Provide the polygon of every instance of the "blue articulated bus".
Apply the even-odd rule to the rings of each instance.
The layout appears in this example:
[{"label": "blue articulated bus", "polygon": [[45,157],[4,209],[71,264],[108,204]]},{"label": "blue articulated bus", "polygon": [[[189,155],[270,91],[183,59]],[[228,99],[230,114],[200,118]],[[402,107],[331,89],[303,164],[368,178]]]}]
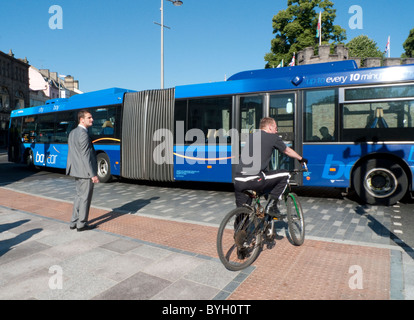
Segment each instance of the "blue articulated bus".
[{"label": "blue articulated bus", "polygon": [[[66,100],[51,100],[45,106],[12,111],[9,140],[9,161],[27,162],[31,166],[64,168],[66,163],[67,135],[75,124],[74,111],[81,108],[90,108],[95,121],[90,133],[98,154],[100,180],[106,181],[113,175],[134,179],[160,181],[191,181],[232,183],[233,171],[248,134],[257,129],[261,118],[267,116],[276,118],[279,133],[285,142],[309,160],[309,172],[295,181],[300,185],[354,189],[360,198],[367,203],[391,205],[413,190],[414,160],[414,65],[372,68],[358,68],[353,60],[337,62],[241,72],[222,82],[179,86],[169,89],[137,92],[115,88],[74,96]],[[299,164],[275,151],[269,167],[289,169]]]},{"label": "blue articulated bus", "polygon": [[47,101],[43,106],[14,110],[11,115],[9,131],[9,161],[24,162],[30,167],[51,168],[66,168],[68,147],[67,143],[69,132],[77,126],[77,112],[81,109],[89,109],[93,115],[94,121],[93,125],[89,130],[97,155],[101,180],[105,182],[109,180],[111,174],[120,176],[120,146],[121,124],[120,120],[124,95],[129,90],[115,88],[74,96],[68,99],[55,99]]}]

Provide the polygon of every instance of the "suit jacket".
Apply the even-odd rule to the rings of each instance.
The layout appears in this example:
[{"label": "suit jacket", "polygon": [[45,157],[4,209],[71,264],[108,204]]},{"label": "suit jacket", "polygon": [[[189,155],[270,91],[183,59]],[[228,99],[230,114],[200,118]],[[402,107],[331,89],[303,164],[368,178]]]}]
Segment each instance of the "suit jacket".
[{"label": "suit jacket", "polygon": [[96,153],[89,136],[87,130],[80,126],[71,131],[69,135],[68,142],[68,153],[66,169],[66,174],[74,177],[81,178],[91,178],[97,175],[97,164]]}]

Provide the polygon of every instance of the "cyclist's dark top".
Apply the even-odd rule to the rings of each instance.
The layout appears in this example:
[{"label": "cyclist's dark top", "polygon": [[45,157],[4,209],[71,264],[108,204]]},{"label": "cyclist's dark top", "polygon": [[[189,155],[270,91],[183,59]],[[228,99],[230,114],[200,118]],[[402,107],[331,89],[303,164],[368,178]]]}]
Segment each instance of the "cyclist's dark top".
[{"label": "cyclist's dark top", "polygon": [[[247,175],[255,175],[262,171],[266,172],[274,149],[278,149],[280,152],[284,152],[287,147],[283,141],[277,133],[276,134],[268,133],[262,130],[261,130],[249,135],[246,144],[241,153],[240,160],[235,172],[236,176]],[[255,150],[257,145],[261,146],[260,149]]]}]

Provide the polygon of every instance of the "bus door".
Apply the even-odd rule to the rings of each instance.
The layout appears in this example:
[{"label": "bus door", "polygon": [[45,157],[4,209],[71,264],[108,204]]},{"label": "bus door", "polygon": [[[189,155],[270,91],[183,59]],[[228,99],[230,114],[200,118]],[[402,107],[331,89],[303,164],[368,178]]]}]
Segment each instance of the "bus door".
[{"label": "bus door", "polygon": [[[269,107],[266,113],[269,117],[274,118],[277,124],[279,134],[287,146],[295,149],[295,121],[296,99],[296,93],[282,93],[280,94],[269,94]],[[291,158],[281,153],[277,150],[275,150],[271,160],[270,167],[271,170],[281,169],[292,170],[295,166],[294,159]]]},{"label": "bus door", "polygon": [[11,162],[21,162],[21,140],[22,133],[21,135],[22,125],[22,118],[20,117],[18,118],[11,118],[9,129],[8,138],[8,161]]},{"label": "bus door", "polygon": [[[238,157],[246,143],[249,134],[254,132],[259,129],[260,121],[264,116],[266,96],[265,94],[254,94],[256,95],[235,96],[233,103],[234,108],[233,113],[233,120],[232,124],[233,128],[237,129],[239,135],[239,139],[232,139],[232,152],[234,157]],[[233,177],[237,165],[232,166],[233,172]],[[238,161],[234,162],[237,164]]]}]

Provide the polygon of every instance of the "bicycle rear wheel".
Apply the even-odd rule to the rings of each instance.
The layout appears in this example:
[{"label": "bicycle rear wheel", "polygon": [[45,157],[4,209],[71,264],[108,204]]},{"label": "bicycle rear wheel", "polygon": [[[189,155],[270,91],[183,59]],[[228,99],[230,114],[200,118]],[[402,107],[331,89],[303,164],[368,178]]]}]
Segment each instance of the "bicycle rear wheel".
[{"label": "bicycle rear wheel", "polygon": [[220,225],[217,236],[217,250],[220,260],[227,269],[233,271],[238,271],[247,267],[256,259],[260,251],[261,237],[262,235],[259,227],[260,221],[252,210],[246,207],[242,207],[231,211],[224,218]]},{"label": "bicycle rear wheel", "polygon": [[302,208],[297,196],[295,193],[289,193],[286,201],[287,209],[288,228],[290,237],[295,245],[299,246],[303,244],[305,237],[305,223]]}]

